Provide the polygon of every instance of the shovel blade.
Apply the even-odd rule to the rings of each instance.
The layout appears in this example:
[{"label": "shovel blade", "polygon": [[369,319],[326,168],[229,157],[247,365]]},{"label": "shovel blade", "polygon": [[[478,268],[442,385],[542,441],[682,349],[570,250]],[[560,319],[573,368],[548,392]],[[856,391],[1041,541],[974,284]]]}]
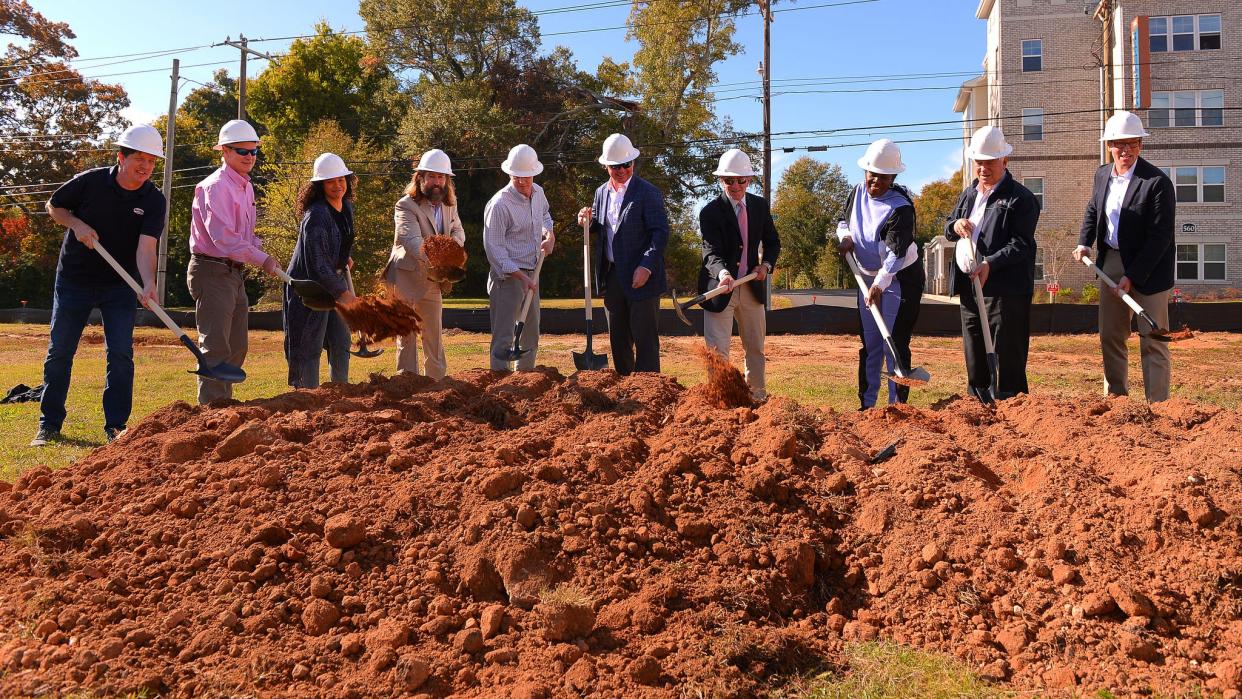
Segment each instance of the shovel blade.
[{"label": "shovel blade", "polygon": [[926,385],[931,382],[931,377],[928,371],[921,366],[912,368],[905,376],[900,376],[895,373],[886,375],[888,379],[899,385],[910,387],[920,387]]},{"label": "shovel blade", "polygon": [[382,349],[374,350],[368,349],[364,346],[360,346],[358,350],[352,350],[350,354],[362,358],[373,358],[381,355],[385,351]]},{"label": "shovel blade", "polygon": [[671,289],[670,292],[673,309],[679,320],[689,327],[692,323],[685,314],[683,306],[677,299],[677,289]]},{"label": "shovel blade", "polygon": [[315,281],[294,279],[291,283],[292,290],[301,298],[304,305],[313,310],[320,311],[334,310],[336,304],[335,300],[329,292],[321,285]]},{"label": "shovel blade", "polygon": [[989,407],[994,406],[996,402],[990,387],[980,387],[970,386],[968,391],[984,405]]},{"label": "shovel blade", "polygon": [[587,352],[572,352],[575,368],[581,371],[598,370],[608,368],[608,359],[606,355],[585,351]]},{"label": "shovel blade", "polygon": [[244,382],[246,378],[246,372],[240,367],[229,363],[223,362],[214,366],[210,367],[204,363],[200,363],[196,369],[189,372],[206,378],[226,383],[237,383]]}]

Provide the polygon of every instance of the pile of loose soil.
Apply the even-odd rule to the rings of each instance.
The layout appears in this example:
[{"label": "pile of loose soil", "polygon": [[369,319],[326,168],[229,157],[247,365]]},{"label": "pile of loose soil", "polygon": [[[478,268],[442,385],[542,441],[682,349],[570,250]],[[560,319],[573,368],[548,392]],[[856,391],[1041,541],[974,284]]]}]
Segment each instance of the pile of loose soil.
[{"label": "pile of loose soil", "polygon": [[[50,694],[82,687],[104,694],[146,688],[176,696],[666,696],[752,696],[815,669],[838,669],[844,642],[881,638],[959,656],[996,682],[1026,689],[1182,690],[1202,685],[1228,694],[1242,687],[1242,475],[1237,440],[1242,414],[1174,401],[1154,408],[1126,399],[1077,402],[1022,397],[987,411],[971,400],[954,400],[934,411],[897,407],[845,415],[808,409],[778,397],[757,408],[717,409],[667,376],[543,370],[516,373],[464,372],[439,382],[407,374],[210,409],[176,402],[134,426],[127,435],[63,471],[31,470],[0,496],[0,695]],[[899,436],[897,455],[875,466],[867,458]]]},{"label": "pile of loose soil", "polygon": [[444,235],[435,235],[424,239],[423,250],[427,257],[430,266],[437,267],[460,268],[466,267],[467,255],[465,249],[452,237]]},{"label": "pile of loose soil", "polygon": [[418,332],[421,320],[416,310],[407,302],[394,294],[384,295],[367,295],[358,297],[356,301],[348,304],[339,304],[337,308],[351,330],[358,332],[362,335],[364,342],[370,343]]},{"label": "pile of loose soil", "polygon": [[695,351],[704,364],[707,376],[707,380],[702,388],[704,400],[711,406],[721,408],[737,408],[751,406],[753,402],[749,387],[740,371],[729,362],[727,358],[721,356],[713,350],[703,345],[697,345]]}]

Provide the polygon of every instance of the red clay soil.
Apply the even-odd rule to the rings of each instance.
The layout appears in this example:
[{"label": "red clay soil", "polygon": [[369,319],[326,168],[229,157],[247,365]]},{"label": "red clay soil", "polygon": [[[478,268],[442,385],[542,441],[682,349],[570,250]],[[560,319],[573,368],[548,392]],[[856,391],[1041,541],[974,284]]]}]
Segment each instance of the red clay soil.
[{"label": "red clay soil", "polygon": [[[1075,402],[1026,397],[1003,402],[994,412],[960,399],[932,411],[901,407],[846,414],[810,410],[778,397],[757,408],[715,409],[667,376],[542,370],[518,373],[464,372],[437,383],[407,374],[214,408],[174,403],[134,426],[127,435],[61,471],[29,470],[0,499],[0,696],[51,695],[83,688],[105,695],[144,687],[171,696],[359,697],[390,696],[638,697],[754,696],[814,670],[839,669],[845,642],[881,638],[959,656],[994,681],[1024,691],[1189,692],[1203,686],[1234,697],[1242,686],[1242,477],[1239,454],[1242,414],[1174,401],[1154,408],[1126,399]],[[896,456],[873,466],[868,458],[899,437]]]},{"label": "red clay soil", "polygon": [[703,345],[697,345],[695,351],[705,365],[707,380],[699,390],[703,391],[703,400],[710,406],[720,408],[735,408],[752,406],[753,402],[749,387],[740,371],[725,358]]},{"label": "red clay soil", "polygon": [[445,235],[435,235],[424,239],[423,250],[428,259],[430,266],[437,267],[464,268],[467,260],[467,254],[463,247],[452,238]]},{"label": "red clay soil", "polygon": [[337,308],[351,330],[359,332],[367,343],[404,336],[418,331],[421,319],[415,309],[406,301],[394,295],[367,295],[358,297],[356,301],[348,304],[339,304]]}]

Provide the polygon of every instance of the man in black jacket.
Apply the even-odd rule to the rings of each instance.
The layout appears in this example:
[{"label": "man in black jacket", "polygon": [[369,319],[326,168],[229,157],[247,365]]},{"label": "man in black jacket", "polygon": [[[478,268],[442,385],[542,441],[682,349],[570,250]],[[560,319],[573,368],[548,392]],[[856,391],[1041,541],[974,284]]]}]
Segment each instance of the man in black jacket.
[{"label": "man in black jacket", "polygon": [[[764,280],[772,272],[780,250],[780,242],[766,199],[746,192],[755,173],[748,157],[742,150],[732,149],[722,155],[715,174],[720,180],[722,194],[705,205],[699,215],[703,249],[703,266],[700,271],[698,288],[701,293],[723,286],[731,291],[704,302],[704,338],[707,345],[728,361],[733,322],[735,318],[745,354],[745,376],[753,398],[759,401],[766,399],[765,364],[764,348],[766,332],[766,318]],[[753,272],[757,276],[742,288],[734,288],[735,280]]]},{"label": "man in black jacket", "polygon": [[970,392],[979,398],[989,395],[990,378],[979,313],[972,287],[974,279],[979,280],[999,366],[996,398],[1007,398],[1028,391],[1026,369],[1030,330],[1030,310],[1034,289],[1035,233],[1040,213],[1039,204],[1032,193],[1014,179],[1007,169],[1008,156],[1012,151],[999,127],[985,126],[973,135],[968,149],[976,178],[962,194],[948,219],[944,234],[951,242],[970,237],[977,249],[979,261],[968,274],[958,266],[950,280],[950,295],[960,292],[964,347]]},{"label": "man in black jacket", "polygon": [[[1099,307],[1099,326],[1107,394],[1128,395],[1128,353],[1126,343],[1131,328],[1131,309],[1121,300],[1121,292],[1128,292],[1161,327],[1168,326],[1168,294],[1174,283],[1175,261],[1174,229],[1176,197],[1174,185],[1164,173],[1139,157],[1145,132],[1140,119],[1130,112],[1120,111],[1108,120],[1103,138],[1114,163],[1099,167],[1074,256],[1079,261],[1096,244],[1099,250],[1095,262],[1105,274],[1118,283],[1118,292],[1101,287]],[[1150,328],[1141,328],[1140,347],[1145,396],[1150,403],[1168,399],[1170,379],[1170,354],[1167,344],[1147,337]]]}]

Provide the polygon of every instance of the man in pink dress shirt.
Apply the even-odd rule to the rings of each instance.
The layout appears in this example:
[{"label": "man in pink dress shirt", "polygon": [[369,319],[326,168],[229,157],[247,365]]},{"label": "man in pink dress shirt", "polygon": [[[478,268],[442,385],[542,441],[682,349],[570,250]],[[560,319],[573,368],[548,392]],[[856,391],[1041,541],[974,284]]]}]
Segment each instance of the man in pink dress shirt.
[{"label": "man in pink dress shirt", "polygon": [[[253,127],[243,120],[231,120],[221,128],[215,150],[221,151],[223,164],[196,186],[193,200],[190,239],[191,258],[186,281],[195,303],[199,343],[208,365],[226,362],[241,367],[248,351],[248,300],[244,285],[244,264],[259,266],[269,274],[276,274],[280,261],[262,251],[262,242],[254,233],[257,214],[254,191],[248,175],[257,161],[259,138]],[[232,398],[232,384],[199,377],[197,399],[202,404]]]}]

